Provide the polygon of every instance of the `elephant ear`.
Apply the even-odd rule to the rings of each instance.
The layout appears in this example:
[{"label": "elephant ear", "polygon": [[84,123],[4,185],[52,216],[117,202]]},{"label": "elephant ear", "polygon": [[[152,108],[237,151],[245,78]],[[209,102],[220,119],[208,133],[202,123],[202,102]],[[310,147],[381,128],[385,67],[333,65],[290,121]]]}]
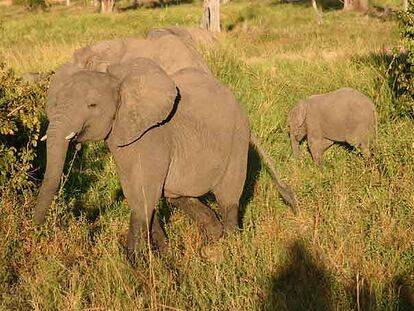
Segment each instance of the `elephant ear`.
[{"label": "elephant ear", "polygon": [[305,101],[301,101],[291,109],[288,115],[288,121],[290,133],[294,135],[299,135],[300,131],[300,129],[303,125],[305,121],[306,117],[307,109],[307,104]]},{"label": "elephant ear", "polygon": [[117,146],[124,146],[129,144],[140,138],[144,133],[152,127],[159,125],[172,113],[177,93],[177,89],[174,83],[160,67],[150,60],[142,58],[137,58],[130,62],[119,64],[115,64],[108,67],[108,73],[120,81],[119,94],[119,104],[112,130],[111,135],[114,141]]}]

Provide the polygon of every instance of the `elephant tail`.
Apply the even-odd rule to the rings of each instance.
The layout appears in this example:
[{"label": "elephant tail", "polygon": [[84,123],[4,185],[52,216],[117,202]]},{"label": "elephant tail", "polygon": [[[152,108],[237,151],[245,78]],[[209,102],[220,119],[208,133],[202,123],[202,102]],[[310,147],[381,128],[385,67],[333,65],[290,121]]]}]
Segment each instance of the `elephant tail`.
[{"label": "elephant tail", "polygon": [[275,164],[272,158],[265,152],[263,148],[254,134],[251,134],[250,140],[252,144],[258,153],[263,162],[268,169],[272,177],[272,179],[278,190],[281,196],[287,204],[291,206],[293,213],[296,215],[300,212],[297,203],[296,196],[292,188],[281,179],[279,174],[275,168]]},{"label": "elephant tail", "polygon": [[377,113],[374,105],[374,112],[373,110],[374,118],[374,139],[375,145],[378,141],[378,113]]}]

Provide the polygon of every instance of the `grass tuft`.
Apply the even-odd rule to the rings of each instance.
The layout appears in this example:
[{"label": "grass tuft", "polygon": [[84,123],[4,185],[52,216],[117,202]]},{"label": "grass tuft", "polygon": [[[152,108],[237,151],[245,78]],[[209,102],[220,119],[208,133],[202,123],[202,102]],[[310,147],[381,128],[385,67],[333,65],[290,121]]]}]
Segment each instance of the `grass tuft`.
[{"label": "grass tuft", "polygon": [[[171,248],[165,257],[152,256],[144,250],[133,267],[127,261],[125,251],[125,234],[128,224],[129,210],[123,197],[113,160],[103,143],[87,143],[74,159],[71,171],[49,214],[47,224],[42,228],[36,228],[31,220],[35,194],[20,195],[5,191],[0,196],[0,309],[71,310],[125,310],[148,309],[187,310],[409,310],[413,295],[413,253],[412,234],[414,218],[413,120],[401,118],[386,74],[387,66],[381,55],[399,42],[396,21],[331,10],[324,12],[322,25],[318,26],[312,8],[306,5],[278,4],[273,1],[233,1],[222,7],[223,26],[231,30],[221,35],[216,46],[202,52],[215,75],[232,90],[248,114],[253,131],[276,162],[283,178],[295,188],[302,213],[296,218],[281,200],[268,174],[260,165],[254,154],[250,154],[249,175],[243,200],[243,231],[214,243],[206,244],[196,226],[179,212],[172,210],[167,227]],[[69,59],[74,49],[91,42],[109,38],[143,35],[150,28],[165,25],[197,25],[201,15],[201,2],[161,8],[132,10],[105,17],[79,5],[72,8],[59,7],[34,14],[13,9],[1,12],[0,56],[18,72],[53,70]],[[299,100],[312,94],[327,92],[345,86],[354,87],[372,98],[377,108],[379,120],[378,140],[373,157],[367,160],[337,144],[327,151],[321,169],[313,164],[305,142],[301,147],[302,159],[294,160],[291,153],[286,123],[287,112]]]}]

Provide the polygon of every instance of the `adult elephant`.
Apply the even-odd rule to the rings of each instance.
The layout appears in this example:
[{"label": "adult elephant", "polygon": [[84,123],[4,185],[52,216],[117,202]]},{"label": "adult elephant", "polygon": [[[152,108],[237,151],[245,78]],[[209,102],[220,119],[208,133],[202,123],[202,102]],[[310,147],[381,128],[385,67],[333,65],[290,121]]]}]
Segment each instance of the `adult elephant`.
[{"label": "adult elephant", "polygon": [[[105,140],[114,158],[124,193],[131,211],[130,226],[128,236],[128,252],[132,255],[139,235],[148,229],[146,224],[151,224],[153,212],[161,195],[172,201],[200,211],[205,215],[204,224],[207,229],[220,236],[221,227],[214,213],[195,198],[211,192],[215,195],[222,214],[222,223],[225,230],[231,230],[237,226],[238,206],[246,176],[248,148],[250,137],[249,125],[246,115],[229,90],[210,75],[195,69],[184,69],[170,76],[150,59],[138,58],[127,63],[108,66],[108,73],[79,70],[60,88],[53,88],[60,81],[53,79],[51,87],[53,96],[48,97],[47,112],[50,123],[47,132],[47,168],[37,201],[34,218],[39,225],[44,222],[46,213],[60,182],[69,142],[81,142],[89,140]],[[294,194],[290,187],[279,180],[278,187],[285,200],[293,206],[296,204]],[[156,247],[166,242],[162,230],[153,230],[152,240]],[[153,227],[158,228],[160,223],[154,222]]]},{"label": "adult elephant", "polygon": [[115,63],[124,63],[139,57],[148,58],[152,60],[156,63],[169,75],[173,74],[178,71],[185,68],[193,68],[211,74],[208,66],[201,56],[190,43],[186,43],[182,38],[174,34],[167,34],[154,38],[145,39],[135,38],[128,38],[99,41],[91,45],[76,50],[73,55],[72,62],[79,68],[102,72],[106,72],[108,66]]}]

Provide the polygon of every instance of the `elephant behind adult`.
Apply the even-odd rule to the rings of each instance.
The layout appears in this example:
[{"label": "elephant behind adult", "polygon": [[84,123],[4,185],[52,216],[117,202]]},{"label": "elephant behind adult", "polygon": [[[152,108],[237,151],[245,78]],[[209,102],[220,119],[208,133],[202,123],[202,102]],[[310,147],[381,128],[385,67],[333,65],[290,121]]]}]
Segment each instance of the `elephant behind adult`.
[{"label": "elephant behind adult", "polygon": [[173,35],[181,39],[185,44],[194,48],[198,45],[210,45],[215,42],[216,38],[214,33],[199,27],[181,27],[173,26],[169,27],[154,28],[149,30],[145,38],[154,40],[158,39],[162,36]]},{"label": "elephant behind adult", "polygon": [[292,108],[288,115],[288,120],[290,136],[293,153],[295,157],[299,157],[299,144],[306,136],[308,141],[309,147],[313,160],[319,165],[321,162],[324,151],[336,142],[345,142],[355,147],[361,148],[362,152],[366,155],[370,155],[370,146],[376,137],[377,125],[377,118],[375,106],[371,99],[357,90],[345,87],[329,93],[311,96],[301,101]]},{"label": "elephant behind adult", "polygon": [[[108,73],[80,70],[76,73],[48,99],[47,111],[49,119],[47,150],[47,167],[35,210],[35,222],[42,223],[59,184],[69,142],[82,142],[88,140],[105,140],[114,157],[123,190],[131,211],[131,218],[128,239],[128,247],[130,254],[134,251],[138,236],[147,229],[147,224],[151,224],[153,212],[159,199],[163,195],[172,201],[176,200],[200,207],[201,202],[194,198],[209,192],[214,193],[222,213],[224,229],[230,230],[236,227],[239,200],[243,189],[247,166],[247,157],[250,134],[247,117],[230,91],[210,75],[195,69],[184,69],[169,77],[158,65],[147,59],[139,58],[126,64],[109,66]],[[210,229],[217,229],[217,221],[213,212],[206,214],[206,222]],[[161,230],[157,230],[158,236],[153,237],[156,244],[161,244],[164,237]],[[156,221],[152,227],[160,225]]]},{"label": "elephant behind adult", "polygon": [[124,63],[139,57],[147,58],[152,60],[157,64],[169,75],[173,74],[184,68],[193,68],[211,74],[208,66],[201,56],[193,47],[186,43],[179,37],[173,34],[169,34],[152,39],[129,38],[100,41],[88,46],[79,49],[74,52],[72,62],[80,68],[85,69],[102,72],[106,72],[109,65],[117,63]]}]

